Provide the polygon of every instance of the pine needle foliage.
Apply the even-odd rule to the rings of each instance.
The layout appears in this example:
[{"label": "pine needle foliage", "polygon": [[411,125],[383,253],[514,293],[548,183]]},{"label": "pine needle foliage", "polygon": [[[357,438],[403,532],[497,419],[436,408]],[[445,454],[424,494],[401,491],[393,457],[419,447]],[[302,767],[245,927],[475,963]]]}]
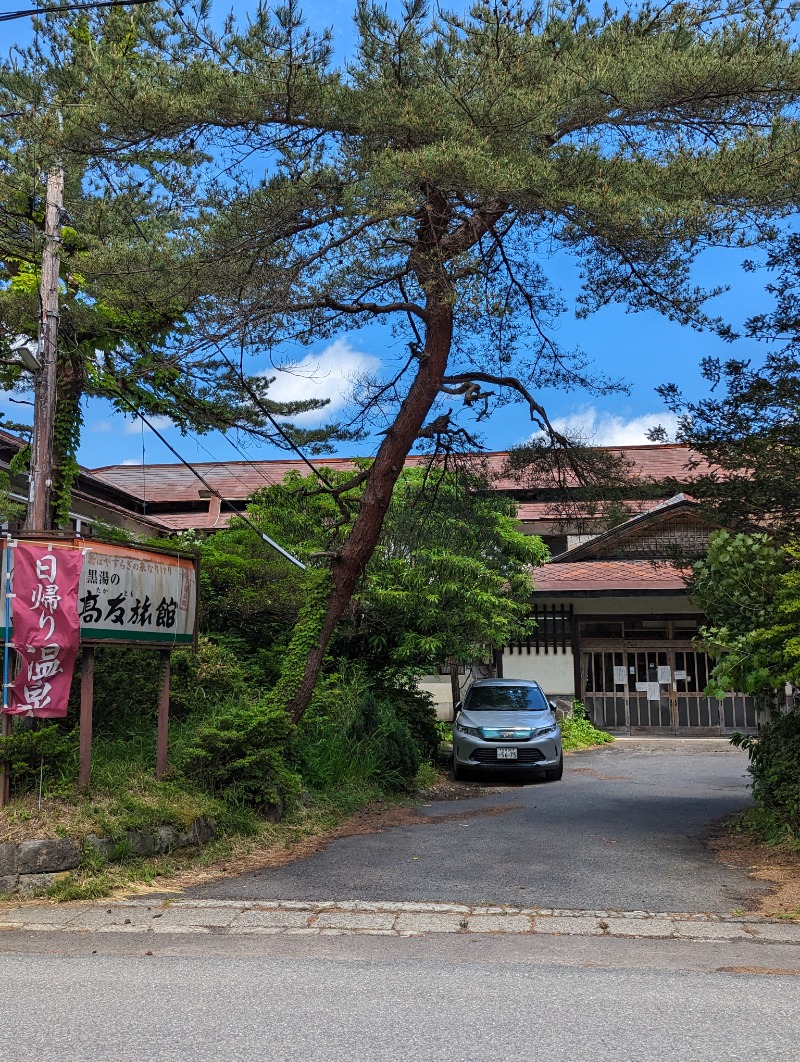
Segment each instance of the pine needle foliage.
[{"label": "pine needle foliage", "polygon": [[[690,274],[694,259],[708,245],[744,245],[771,237],[774,221],[792,209],[798,189],[796,104],[800,67],[790,33],[791,14],[772,1],[731,0],[602,7],[581,3],[476,2],[465,14],[429,9],[424,0],[404,0],[397,17],[367,0],[356,5],[357,52],[349,63],[333,62],[330,33],[308,29],[294,0],[272,10],[260,5],[245,24],[215,33],[204,1],[190,12],[165,8],[125,14],[139,44],[98,51],[91,32],[82,53],[93,65],[93,93],[62,133],[51,131],[56,150],[104,157],[162,150],[170,161],[197,163],[200,174],[167,205],[178,238],[174,277],[201,278],[203,295],[191,307],[191,332],[180,343],[183,358],[218,358],[221,352],[281,351],[285,343],[310,343],[380,321],[394,329],[394,364],[360,382],[351,431],[379,427],[385,433],[360,490],[351,530],[330,560],[330,593],[312,650],[302,638],[303,661],[286,656],[288,707],[298,719],[310,701],[326,648],[379,541],[395,480],[413,446],[442,452],[471,446],[480,420],[503,401],[522,401],[538,430],[562,447],[541,399],[544,388],[581,386],[600,394],[616,386],[609,365],[591,369],[586,355],[560,346],[555,325],[567,305],[551,278],[550,260],[557,251],[576,258],[584,282],[574,308],[583,315],[616,301],[633,311],[655,310],[684,325],[718,328]],[[107,14],[89,17],[86,26],[106,25]]]}]

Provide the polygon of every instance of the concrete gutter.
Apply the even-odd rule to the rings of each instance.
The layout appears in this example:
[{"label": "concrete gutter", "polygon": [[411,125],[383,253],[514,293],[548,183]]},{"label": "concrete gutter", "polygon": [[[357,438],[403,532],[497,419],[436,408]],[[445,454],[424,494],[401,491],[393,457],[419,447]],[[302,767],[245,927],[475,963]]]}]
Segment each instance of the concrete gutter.
[{"label": "concrete gutter", "polygon": [[41,906],[25,905],[0,907],[0,931],[24,931],[155,934],[294,935],[375,935],[401,937],[426,935],[430,933],[544,935],[674,939],[686,941],[741,941],[800,945],[800,923],[757,917],[667,912],[574,910],[426,903],[342,901],[311,901],[168,900],[161,903],[135,898],[131,900]]}]

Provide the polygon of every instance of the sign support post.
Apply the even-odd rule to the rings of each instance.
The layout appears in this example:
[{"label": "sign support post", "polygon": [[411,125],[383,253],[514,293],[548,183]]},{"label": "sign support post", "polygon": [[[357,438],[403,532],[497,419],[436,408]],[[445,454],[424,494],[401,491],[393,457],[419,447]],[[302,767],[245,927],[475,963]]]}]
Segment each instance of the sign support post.
[{"label": "sign support post", "polygon": [[[9,648],[11,582],[10,561],[11,536],[7,535],[3,559],[3,573],[5,597],[4,608],[5,612],[4,619],[5,632],[4,641],[3,681],[2,702],[3,708],[7,708],[10,671]],[[0,761],[0,807],[6,806],[9,800],[10,792],[10,780],[7,761]],[[11,717],[3,712],[0,721],[0,737],[10,737],[12,730],[12,724]]]},{"label": "sign support post", "polygon": [[[10,779],[6,761],[0,761],[0,807],[5,807],[9,799]],[[11,720],[10,716],[3,714],[0,724],[0,736],[7,737],[11,734]]]},{"label": "sign support post", "polygon": [[95,652],[94,647],[85,645],[82,652],[81,671],[81,681],[79,743],[79,776],[78,780],[80,788],[88,788],[90,782],[91,768],[91,750],[92,738],[94,674]]},{"label": "sign support post", "polygon": [[156,770],[155,774],[156,780],[161,781],[165,774],[168,766],[169,726],[170,682],[171,672],[171,654],[169,650],[161,650],[159,654],[162,674],[162,679],[158,710]]}]

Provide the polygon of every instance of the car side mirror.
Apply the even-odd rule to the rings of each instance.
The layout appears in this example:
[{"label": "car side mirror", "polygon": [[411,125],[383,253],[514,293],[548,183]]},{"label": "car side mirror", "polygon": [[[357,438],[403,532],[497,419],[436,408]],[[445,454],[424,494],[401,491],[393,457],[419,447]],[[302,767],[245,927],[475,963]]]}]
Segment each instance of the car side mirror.
[{"label": "car side mirror", "polygon": [[555,714],[557,709],[557,704],[553,701],[551,699],[548,703],[551,711]]},{"label": "car side mirror", "polygon": [[462,703],[463,702],[459,701],[454,705],[454,714],[457,714],[462,708]]}]

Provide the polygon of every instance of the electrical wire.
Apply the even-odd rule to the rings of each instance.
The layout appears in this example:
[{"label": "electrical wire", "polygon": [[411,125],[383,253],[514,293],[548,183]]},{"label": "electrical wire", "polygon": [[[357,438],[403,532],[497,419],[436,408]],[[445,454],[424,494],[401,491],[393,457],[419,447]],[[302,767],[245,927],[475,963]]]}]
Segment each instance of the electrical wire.
[{"label": "electrical wire", "polygon": [[154,3],[158,0],[92,0],[92,2],[46,6],[0,13],[0,23],[30,17],[35,17],[51,13],[65,13],[102,8],[108,8],[134,6],[140,6]]},{"label": "electrical wire", "polygon": [[[143,422],[181,463],[216,497],[222,502],[226,502],[221,493],[206,480],[198,470],[177,451],[147,417],[140,412],[133,403],[119,392],[117,397],[127,405],[136,416],[140,417]],[[292,563],[301,569],[306,571],[306,565],[282,547],[259,528],[242,512],[236,509],[228,500],[227,502],[235,515],[240,519],[263,540]]]},{"label": "electrical wire", "polygon": [[[264,404],[257,391],[249,385],[243,371],[233,361],[215,338],[206,337],[234,374],[238,375],[241,385],[259,410],[267,419],[277,433],[317,479],[328,489],[333,489],[333,485],[326,475],[313,464]],[[152,246],[152,241],[141,228],[137,220],[129,209],[128,217],[136,231],[145,243]],[[110,176],[100,166],[100,174],[115,195],[120,195]],[[140,332],[138,339],[151,355],[156,354],[148,341]],[[126,308],[125,312],[132,324],[134,318]],[[146,304],[152,309],[156,308],[145,298]],[[264,476],[265,482],[271,482]]]}]

